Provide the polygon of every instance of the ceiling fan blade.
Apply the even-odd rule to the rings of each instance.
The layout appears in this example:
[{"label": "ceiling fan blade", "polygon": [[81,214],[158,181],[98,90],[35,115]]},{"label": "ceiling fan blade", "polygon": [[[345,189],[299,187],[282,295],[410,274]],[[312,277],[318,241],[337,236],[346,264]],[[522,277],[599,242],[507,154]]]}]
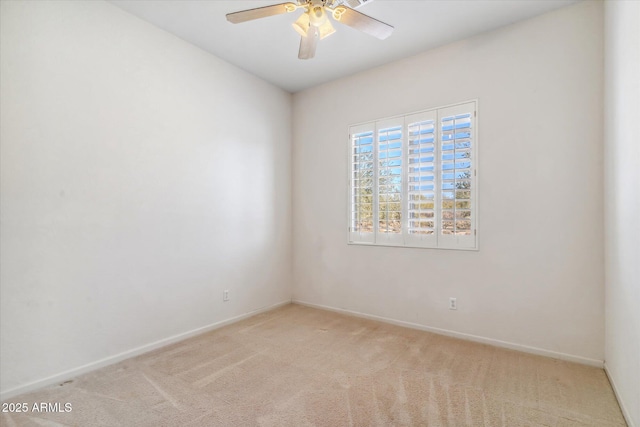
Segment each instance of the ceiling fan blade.
[{"label": "ceiling fan blade", "polygon": [[338,22],[359,30],[377,38],[382,40],[387,38],[392,34],[394,27],[385,23],[368,16],[357,11],[343,6],[340,6],[333,10],[333,18]]},{"label": "ceiling fan blade", "polygon": [[319,37],[318,28],[310,24],[306,37],[301,37],[301,41],[300,45],[298,59],[310,59],[314,57]]},{"label": "ceiling fan blade", "polygon": [[251,9],[227,14],[226,17],[228,21],[235,24],[266,17],[292,12],[299,7],[293,3],[283,3],[280,4]]}]

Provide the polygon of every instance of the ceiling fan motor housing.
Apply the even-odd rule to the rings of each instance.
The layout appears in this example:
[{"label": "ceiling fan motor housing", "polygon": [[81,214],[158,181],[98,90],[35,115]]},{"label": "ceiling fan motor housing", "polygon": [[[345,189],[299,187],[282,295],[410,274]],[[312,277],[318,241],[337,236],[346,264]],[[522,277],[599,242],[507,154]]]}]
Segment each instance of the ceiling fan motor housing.
[{"label": "ceiling fan motor housing", "polygon": [[359,7],[363,5],[369,1],[370,0],[344,0],[343,3],[349,7],[354,9]]}]

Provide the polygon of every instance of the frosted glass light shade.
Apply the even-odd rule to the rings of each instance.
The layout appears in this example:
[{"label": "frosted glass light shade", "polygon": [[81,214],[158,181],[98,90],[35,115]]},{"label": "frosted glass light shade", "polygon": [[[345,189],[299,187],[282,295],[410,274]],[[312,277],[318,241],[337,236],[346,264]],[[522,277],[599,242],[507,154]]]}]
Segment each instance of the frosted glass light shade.
[{"label": "frosted glass light shade", "polygon": [[336,31],[329,20],[327,19],[319,28],[319,39],[323,39],[329,36],[334,33]]},{"label": "frosted glass light shade", "polygon": [[307,12],[305,12],[292,24],[293,28],[302,36],[305,37],[307,36],[307,32],[310,24],[310,20],[309,16]]}]

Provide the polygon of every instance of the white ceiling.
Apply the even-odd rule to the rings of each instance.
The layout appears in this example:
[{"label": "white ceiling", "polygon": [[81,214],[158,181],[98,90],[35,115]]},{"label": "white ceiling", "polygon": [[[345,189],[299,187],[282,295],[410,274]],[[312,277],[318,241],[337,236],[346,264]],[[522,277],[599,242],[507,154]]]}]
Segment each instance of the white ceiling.
[{"label": "white ceiling", "polygon": [[361,7],[359,11],[394,26],[395,30],[391,37],[382,41],[340,24],[335,24],[337,33],[319,42],[315,58],[301,61],[297,57],[300,37],[291,26],[301,11],[233,25],[226,21],[225,15],[230,12],[280,3],[287,1],[201,0],[109,0],[115,5],[245,70],[290,92],[296,92],[328,81],[416,54],[423,51],[541,14],[574,3],[579,0],[377,0]]}]

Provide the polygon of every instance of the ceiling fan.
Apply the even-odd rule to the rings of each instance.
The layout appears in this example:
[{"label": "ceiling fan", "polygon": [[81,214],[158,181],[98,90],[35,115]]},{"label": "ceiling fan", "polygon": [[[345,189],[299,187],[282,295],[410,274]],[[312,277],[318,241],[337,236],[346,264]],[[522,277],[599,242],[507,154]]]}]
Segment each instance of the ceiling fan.
[{"label": "ceiling fan", "polygon": [[304,13],[292,24],[294,29],[302,36],[298,55],[299,59],[309,59],[314,57],[318,41],[327,37],[335,32],[329,16],[335,21],[359,30],[382,40],[390,36],[393,31],[394,27],[354,10],[354,8],[373,0],[298,0],[294,2],[289,2],[226,14],[227,21],[235,24],[261,18],[293,12],[299,9],[304,9]]}]

